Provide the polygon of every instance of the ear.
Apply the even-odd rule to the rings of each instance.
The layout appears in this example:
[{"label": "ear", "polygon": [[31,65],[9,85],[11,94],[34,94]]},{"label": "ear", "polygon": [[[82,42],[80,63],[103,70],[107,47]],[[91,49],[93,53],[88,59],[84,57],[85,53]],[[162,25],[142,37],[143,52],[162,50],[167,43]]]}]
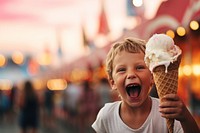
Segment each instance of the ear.
[{"label": "ear", "polygon": [[112,89],[112,90],[116,90],[117,88],[114,80],[110,78],[109,79],[109,83]]}]

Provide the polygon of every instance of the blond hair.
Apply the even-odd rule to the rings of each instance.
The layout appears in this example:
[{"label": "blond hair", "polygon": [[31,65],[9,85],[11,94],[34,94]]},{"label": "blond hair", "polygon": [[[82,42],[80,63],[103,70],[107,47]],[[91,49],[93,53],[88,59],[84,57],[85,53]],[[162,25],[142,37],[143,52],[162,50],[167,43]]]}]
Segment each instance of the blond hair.
[{"label": "blond hair", "polygon": [[132,53],[138,53],[140,52],[145,53],[145,48],[146,48],[145,46],[146,42],[147,41],[136,38],[127,38],[123,40],[124,41],[114,43],[112,46],[112,47],[109,51],[106,58],[106,71],[109,79],[112,79],[113,63],[113,61],[116,55],[123,51],[124,51]]}]

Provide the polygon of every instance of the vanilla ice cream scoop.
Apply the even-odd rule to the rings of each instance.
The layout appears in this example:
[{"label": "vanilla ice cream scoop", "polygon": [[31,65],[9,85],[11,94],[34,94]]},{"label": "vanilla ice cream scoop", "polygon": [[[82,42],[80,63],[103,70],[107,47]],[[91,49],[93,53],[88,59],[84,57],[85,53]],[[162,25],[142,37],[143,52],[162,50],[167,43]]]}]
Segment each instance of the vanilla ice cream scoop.
[{"label": "vanilla ice cream scoop", "polygon": [[170,64],[177,60],[177,59],[182,52],[180,48],[176,45],[174,43],[173,39],[167,35],[163,34],[154,34],[148,41],[146,45],[145,57],[144,59],[146,64],[149,68],[152,73],[154,71],[152,70],[158,66],[163,65],[165,66],[165,71],[167,74],[167,69]]}]

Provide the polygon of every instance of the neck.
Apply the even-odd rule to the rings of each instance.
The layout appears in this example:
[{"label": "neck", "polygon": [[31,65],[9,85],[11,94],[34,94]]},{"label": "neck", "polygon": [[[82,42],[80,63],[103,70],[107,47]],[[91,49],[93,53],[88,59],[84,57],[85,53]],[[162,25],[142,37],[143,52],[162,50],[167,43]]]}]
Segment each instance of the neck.
[{"label": "neck", "polygon": [[148,97],[140,106],[136,107],[132,107],[123,102],[122,102],[120,110],[120,116],[121,118],[129,127],[134,128],[139,128],[145,121],[149,114],[151,110],[152,101],[150,97]]},{"label": "neck", "polygon": [[150,113],[152,104],[152,101],[150,97],[147,97],[146,99],[140,106],[136,107],[132,107],[127,105],[127,103],[122,102],[121,109],[122,110],[124,110],[121,112],[124,112],[134,115],[134,116],[138,114]]}]

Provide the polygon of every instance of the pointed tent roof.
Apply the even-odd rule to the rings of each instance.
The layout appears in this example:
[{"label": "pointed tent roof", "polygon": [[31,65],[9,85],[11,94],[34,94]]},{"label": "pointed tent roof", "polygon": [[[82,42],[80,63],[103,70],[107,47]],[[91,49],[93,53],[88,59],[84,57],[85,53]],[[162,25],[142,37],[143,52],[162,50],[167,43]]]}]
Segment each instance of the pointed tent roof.
[{"label": "pointed tent roof", "polygon": [[182,25],[182,22],[186,12],[189,7],[190,3],[190,0],[170,0],[163,2],[158,9],[156,14],[154,18],[153,19],[148,21],[147,23],[148,23],[145,28],[147,30],[144,30],[143,35],[145,39],[152,35],[152,34],[157,33],[161,33],[166,31],[170,29],[175,29],[179,26]]},{"label": "pointed tent roof", "polygon": [[99,17],[99,22],[98,33],[101,34],[108,34],[109,32],[109,28],[106,15],[104,7],[104,0],[101,0],[101,11]]}]

